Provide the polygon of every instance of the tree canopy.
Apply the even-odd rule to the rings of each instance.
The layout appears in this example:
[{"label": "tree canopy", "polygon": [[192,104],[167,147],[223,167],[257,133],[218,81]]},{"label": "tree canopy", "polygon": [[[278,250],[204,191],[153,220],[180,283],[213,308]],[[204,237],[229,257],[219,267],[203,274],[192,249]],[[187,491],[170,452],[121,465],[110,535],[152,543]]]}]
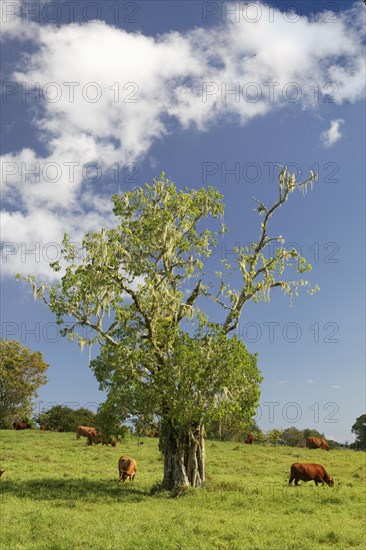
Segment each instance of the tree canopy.
[{"label": "tree canopy", "polygon": [[37,390],[41,384],[45,384],[47,380],[45,374],[48,366],[43,360],[41,352],[33,352],[22,344],[15,340],[6,340],[0,339],[0,428],[10,428],[13,422],[21,420],[30,416],[32,407],[32,400],[37,394]]},{"label": "tree canopy", "polygon": [[[284,167],[279,174],[279,197],[271,207],[256,199],[258,214],[263,217],[258,242],[236,249],[235,266],[223,261],[223,271],[216,271],[217,283],[206,279],[203,259],[211,256],[219,235],[228,230],[220,220],[224,212],[223,197],[214,187],[179,190],[163,173],[151,183],[113,197],[116,227],[86,234],[83,243],[83,258],[79,258],[67,234],[63,240],[62,260],[50,264],[55,271],[60,271],[66,266],[61,282],[56,284],[38,283],[34,277],[26,278],[32,283],[35,297],[42,299],[55,314],[62,333],[72,339],[77,338],[81,346],[95,342],[101,344],[100,355],[91,365],[101,386],[108,394],[108,407],[118,413],[122,420],[130,415],[148,418],[158,416],[160,424],[160,447],[164,454],[164,485],[185,484],[199,485],[205,480],[204,461],[204,424],[228,414],[236,415],[242,420],[249,420],[258,404],[260,376],[254,355],[249,354],[244,345],[233,332],[236,328],[242,311],[248,301],[268,301],[272,288],[280,288],[291,297],[302,286],[309,285],[305,279],[288,280],[282,276],[286,267],[293,268],[301,274],[312,268],[295,249],[287,250],[281,236],[269,237],[268,228],[271,215],[287,201],[290,194],[297,189],[304,189],[315,180],[315,174],[300,184]],[[205,312],[205,300],[211,301],[218,309],[217,315],[222,320],[213,323]],[[235,269],[240,273],[242,282],[239,291],[229,285],[230,273]],[[210,216],[217,225],[217,231],[202,228],[203,220]],[[94,332],[88,339],[79,331],[80,327],[91,327]],[[272,255],[268,253],[269,245],[275,241],[278,245]]]},{"label": "tree canopy", "polygon": [[254,412],[259,398],[259,384],[262,379],[256,366],[256,356],[249,354],[244,345],[236,336],[229,338],[220,333],[212,340],[192,337],[183,332],[177,337],[170,355],[170,362],[162,369],[152,353],[148,354],[139,349],[138,356],[130,365],[126,364],[126,355],[123,347],[107,345],[102,348],[100,355],[91,365],[102,389],[107,390],[110,400],[125,417],[134,416],[149,418],[163,415],[163,400],[169,402],[169,417],[176,427],[183,428],[202,422],[206,423],[213,419],[222,417],[227,414],[239,416],[243,420],[249,420]]},{"label": "tree canopy", "polygon": [[46,425],[50,430],[61,432],[74,432],[79,425],[94,426],[96,421],[96,415],[88,409],[83,408],[73,409],[64,405],[56,405],[45,411],[44,411],[34,419],[37,423]]},{"label": "tree canopy", "polygon": [[356,437],[355,446],[357,449],[366,450],[366,414],[362,414],[364,415],[359,416],[356,420],[352,427],[352,432],[356,434]]}]

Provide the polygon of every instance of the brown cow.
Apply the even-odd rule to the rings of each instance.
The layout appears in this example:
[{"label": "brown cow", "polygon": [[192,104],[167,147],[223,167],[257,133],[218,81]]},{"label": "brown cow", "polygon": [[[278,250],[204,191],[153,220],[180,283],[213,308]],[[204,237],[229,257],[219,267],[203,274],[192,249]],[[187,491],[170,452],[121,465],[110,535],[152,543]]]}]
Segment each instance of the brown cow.
[{"label": "brown cow", "polygon": [[106,445],[106,446],[110,445],[114,447],[116,446],[116,440],[110,436],[105,436],[102,432],[98,431],[93,441],[95,444],[99,444]]},{"label": "brown cow", "polygon": [[78,426],[77,430],[76,431],[76,437],[78,440],[82,436],[87,438],[87,442],[86,443],[87,445],[91,445],[93,444],[93,440],[96,435],[96,429],[92,427],[82,426]]},{"label": "brown cow", "polygon": [[13,422],[13,429],[18,430],[32,429],[32,425],[30,423],[18,422]]},{"label": "brown cow", "polygon": [[125,456],[121,456],[118,463],[119,474],[119,478],[118,481],[124,481],[129,478],[131,482],[134,478],[136,473],[137,467],[135,460],[129,457]]},{"label": "brown cow", "polygon": [[254,439],[254,438],[253,434],[250,433],[249,435],[248,433],[245,443],[250,444],[252,444]]},{"label": "brown cow", "polygon": [[289,483],[290,485],[295,478],[295,485],[297,486],[300,479],[305,482],[309,481],[314,480],[317,487],[319,482],[323,484],[326,483],[331,487],[334,485],[334,481],[332,477],[328,474],[323,466],[318,464],[300,463],[293,463],[291,469]]},{"label": "brown cow", "polygon": [[328,451],[330,450],[330,447],[328,443],[325,439],[311,436],[307,438],[306,443],[306,447],[310,449],[315,449],[320,448],[324,449]]},{"label": "brown cow", "polygon": [[100,439],[95,443],[97,444],[102,443],[100,444],[108,446],[111,445],[112,447],[116,447],[116,440],[112,438],[107,438],[109,439],[103,438],[105,439]]}]

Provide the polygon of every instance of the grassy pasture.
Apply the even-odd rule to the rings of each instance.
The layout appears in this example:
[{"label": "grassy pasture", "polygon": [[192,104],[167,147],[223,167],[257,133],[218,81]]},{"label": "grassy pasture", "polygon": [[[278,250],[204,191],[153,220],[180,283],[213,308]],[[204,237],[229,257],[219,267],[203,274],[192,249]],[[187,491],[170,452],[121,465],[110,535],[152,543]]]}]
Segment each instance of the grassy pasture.
[{"label": "grassy pasture", "polygon": [[[156,439],[145,439],[140,447],[132,437],[116,447],[86,446],[84,437],[77,441],[74,434],[33,431],[16,432],[0,431],[0,469],[7,469],[0,481],[1,496],[0,549],[68,550],[81,549],[171,550],[221,549],[230,550],[253,549],[263,550],[353,548],[365,548],[365,480],[366,474],[365,453],[348,451],[329,451],[210,442],[206,445],[208,482],[204,489],[187,491],[177,496],[159,490],[163,466]],[[295,461],[322,463],[335,480],[334,488],[315,486],[313,482],[299,484],[297,488],[288,484],[290,466]],[[118,484],[118,459],[123,453],[134,457],[139,465],[135,481]]]}]

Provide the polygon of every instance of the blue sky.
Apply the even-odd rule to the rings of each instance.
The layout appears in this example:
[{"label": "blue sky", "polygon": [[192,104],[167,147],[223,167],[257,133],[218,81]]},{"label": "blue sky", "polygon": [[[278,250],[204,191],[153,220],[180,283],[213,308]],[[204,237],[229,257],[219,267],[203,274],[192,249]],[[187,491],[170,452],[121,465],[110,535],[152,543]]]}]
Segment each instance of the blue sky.
[{"label": "blue sky", "polygon": [[21,13],[21,3],[2,2],[3,39],[2,216],[2,337],[18,339],[33,350],[40,350],[49,366],[47,384],[39,392],[37,408],[53,402],[95,407],[104,399],[88,367],[89,355],[57,335],[53,318],[40,302],[34,302],[30,287],[14,281],[14,273],[37,273],[42,280],[53,276],[46,262],[55,258],[64,230],[78,243],[86,231],[111,225],[110,196],[147,182],[164,170],[180,188],[214,184],[224,194],[226,225],[230,228],[206,269],[211,277],[221,258],[233,259],[232,247],[254,240],[260,231],[251,196],[269,203],[276,195],[276,163],[286,164],[300,177],[306,178],[311,168],[319,173],[319,183],[305,195],[294,195],[273,221],[270,230],[301,250],[313,267],[308,279],[322,289],[313,297],[302,291],[291,307],[283,295],[274,293],[269,304],[250,304],[243,312],[238,329],[250,352],[258,352],[259,366],[264,377],[258,423],[262,429],[312,426],[333,439],[353,441],[352,424],[365,410],[364,224],[365,146],[364,64],[361,34],[364,23],[363,2],[240,3],[210,2],[119,2],[99,2],[79,2],[73,15],[67,3],[34,3],[35,13]]}]

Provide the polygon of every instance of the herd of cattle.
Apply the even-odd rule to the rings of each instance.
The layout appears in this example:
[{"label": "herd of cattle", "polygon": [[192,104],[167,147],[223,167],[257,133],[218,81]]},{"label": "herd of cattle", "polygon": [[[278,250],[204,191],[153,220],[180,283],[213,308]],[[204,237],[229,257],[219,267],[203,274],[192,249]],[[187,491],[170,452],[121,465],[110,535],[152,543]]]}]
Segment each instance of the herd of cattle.
[{"label": "herd of cattle", "polygon": [[[295,463],[291,465],[289,484],[291,485],[294,479],[296,487],[299,481],[314,481],[317,487],[319,483],[325,483],[331,487],[334,485],[334,479],[330,476],[322,465],[306,463]],[[86,445],[98,444],[116,446],[116,440],[110,437],[106,437],[102,432],[93,427],[83,426],[78,426],[76,433],[76,438],[84,437],[87,439]],[[118,482],[128,479],[133,482],[137,469],[137,465],[134,459],[124,455],[120,457],[118,464],[119,476]],[[326,439],[309,436],[306,441],[306,447],[310,449],[321,449],[329,451],[330,447]],[[21,422],[13,422],[13,429],[18,430],[30,429],[32,424]],[[245,442],[252,445],[254,438],[253,434],[248,434]],[[44,425],[40,425],[40,429],[45,430],[48,428]],[[0,469],[0,477],[5,472]]]},{"label": "herd of cattle", "polygon": [[[313,480],[318,487],[318,483],[327,484],[330,486],[334,486],[334,480],[327,472],[323,466],[318,464],[298,463],[294,463],[291,467],[289,483],[290,485],[294,479],[296,487],[299,481],[307,482]],[[114,439],[107,441],[103,440],[103,434],[92,427],[82,426],[78,426],[76,433],[77,440],[82,436],[87,438],[87,445],[98,443],[117,445]],[[133,482],[137,468],[135,460],[126,456],[122,456],[119,460],[118,466],[119,472],[119,481],[124,481],[128,479]],[[322,438],[308,437],[306,441],[306,447],[310,449],[316,449],[320,448],[329,451],[330,447],[327,441]],[[253,434],[248,434],[246,440],[246,444],[252,444],[254,440]]]}]

